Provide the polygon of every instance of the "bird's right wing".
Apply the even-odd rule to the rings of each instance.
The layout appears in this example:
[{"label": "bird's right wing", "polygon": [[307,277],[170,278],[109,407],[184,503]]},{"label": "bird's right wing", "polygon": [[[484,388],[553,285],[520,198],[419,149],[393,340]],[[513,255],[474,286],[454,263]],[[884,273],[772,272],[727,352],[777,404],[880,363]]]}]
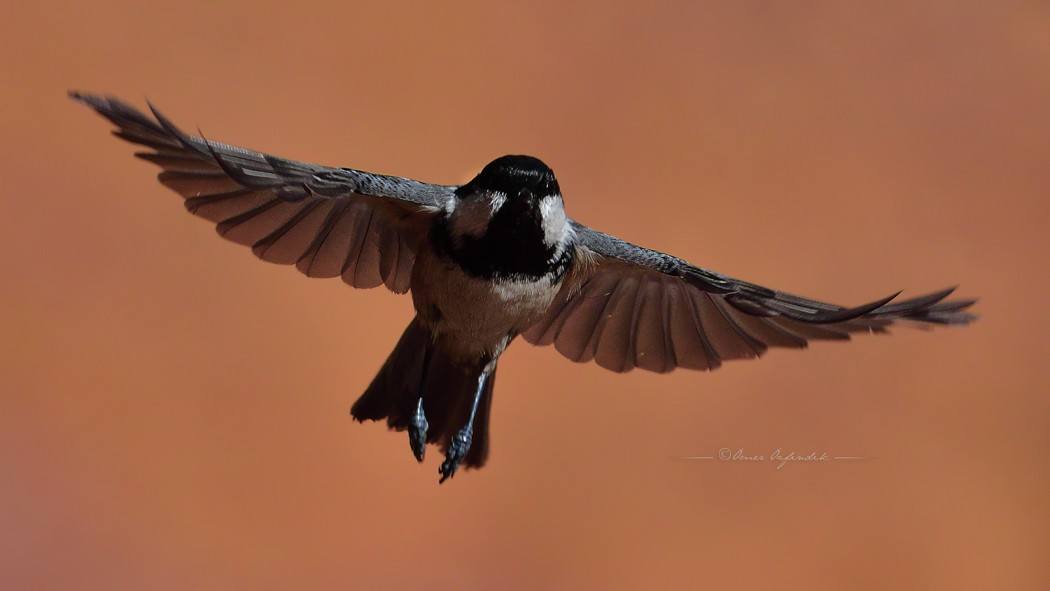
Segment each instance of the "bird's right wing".
[{"label": "bird's right wing", "polygon": [[73,92],[70,97],[87,105],[118,126],[115,136],[152,149],[135,155],[161,166],[160,182],[183,196],[188,211],[217,224],[218,233],[226,239],[249,246],[260,259],[280,264],[292,264],[309,277],[340,277],[353,287],[368,288],[384,284],[397,294],[408,291],[419,241],[425,236],[433,217],[453,195],[453,187],[434,185],[408,179],[294,161],[187,135],[154,109],[155,120],[117,99]]},{"label": "bird's right wing", "polygon": [[577,261],[546,316],[521,335],[537,346],[554,344],[559,353],[576,362],[592,361],[617,373],[637,368],[664,373],[675,368],[716,369],[723,360],[760,357],[769,347],[805,347],[810,339],[848,339],[853,332],[885,332],[888,325],[901,320],[919,325],[967,324],[976,317],[966,311],[975,300],[945,301],[953,288],[891,304],[893,296],[851,309],[777,291],[699,268],[677,257],[637,246],[572,221],[577,247]]}]

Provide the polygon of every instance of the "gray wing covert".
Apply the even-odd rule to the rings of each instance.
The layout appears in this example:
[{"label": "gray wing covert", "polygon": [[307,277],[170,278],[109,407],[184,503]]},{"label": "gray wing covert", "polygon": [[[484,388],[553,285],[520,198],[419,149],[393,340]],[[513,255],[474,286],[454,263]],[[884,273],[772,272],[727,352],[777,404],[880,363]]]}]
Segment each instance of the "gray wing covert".
[{"label": "gray wing covert", "polygon": [[221,237],[250,247],[256,256],[270,262],[295,266],[309,277],[341,277],[347,284],[364,289],[384,285],[398,294],[408,291],[419,240],[425,235],[434,214],[452,196],[452,188],[402,178],[294,161],[187,135],[151,106],[155,120],[117,99],[72,92],[70,97],[91,107],[119,127],[113,133],[123,139],[152,149],[135,155],[162,167],[158,180],[185,198],[184,204],[191,213],[215,223]]},{"label": "gray wing covert", "polygon": [[636,368],[665,373],[678,367],[705,370],[717,369],[724,360],[759,357],[770,347],[804,348],[813,339],[847,340],[853,332],[887,332],[886,327],[901,320],[920,325],[954,325],[970,323],[976,317],[965,311],[975,300],[944,301],[954,288],[891,304],[897,294],[852,309],[780,292],[699,268],[671,255],[639,247],[573,221],[577,241],[577,264],[545,317],[522,335],[534,345],[552,345],[567,358],[579,362],[595,361],[600,366],[620,373]]}]

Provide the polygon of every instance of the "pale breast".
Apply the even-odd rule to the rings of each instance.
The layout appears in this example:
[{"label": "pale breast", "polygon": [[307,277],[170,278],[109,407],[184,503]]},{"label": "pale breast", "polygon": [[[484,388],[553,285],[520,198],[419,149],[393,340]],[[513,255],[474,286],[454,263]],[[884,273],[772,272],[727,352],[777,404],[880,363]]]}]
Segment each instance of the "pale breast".
[{"label": "pale breast", "polygon": [[534,323],[546,312],[562,283],[545,278],[534,280],[485,280],[469,275],[454,263],[440,258],[429,248],[423,248],[418,256],[413,270],[412,293],[416,310],[422,322],[445,348],[466,360],[498,355],[508,343],[508,337],[524,330]]}]

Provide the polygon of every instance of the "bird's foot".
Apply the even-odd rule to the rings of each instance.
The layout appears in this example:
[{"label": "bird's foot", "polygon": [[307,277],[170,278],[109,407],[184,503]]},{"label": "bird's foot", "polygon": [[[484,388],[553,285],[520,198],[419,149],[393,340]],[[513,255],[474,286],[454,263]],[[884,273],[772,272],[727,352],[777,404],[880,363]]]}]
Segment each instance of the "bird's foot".
[{"label": "bird's foot", "polygon": [[428,423],[423,408],[422,397],[418,402],[417,407],[411,419],[408,430],[409,432],[410,445],[414,455],[418,462],[422,462],[424,459],[427,437]]},{"label": "bird's foot", "polygon": [[440,483],[453,476],[458,469],[461,462],[467,454],[470,448],[472,437],[472,427],[467,425],[456,433],[453,437],[446,455],[446,459],[442,464],[439,471],[441,475]]}]

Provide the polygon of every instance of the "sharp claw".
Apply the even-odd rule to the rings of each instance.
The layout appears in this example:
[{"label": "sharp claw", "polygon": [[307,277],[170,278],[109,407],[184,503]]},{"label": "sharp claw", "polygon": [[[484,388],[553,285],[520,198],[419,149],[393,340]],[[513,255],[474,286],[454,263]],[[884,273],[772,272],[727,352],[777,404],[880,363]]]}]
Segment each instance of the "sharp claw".
[{"label": "sharp claw", "polygon": [[442,475],[439,480],[439,484],[442,484],[455,473],[453,469],[451,472],[446,472],[444,463],[439,471]]},{"label": "sharp claw", "polygon": [[439,470],[441,477],[439,480],[439,484],[443,483],[446,480],[454,476],[454,475],[458,469],[460,461],[457,459],[447,458],[442,464]]},{"label": "sharp claw", "polygon": [[416,432],[408,431],[408,444],[412,446],[412,455],[416,457],[416,462],[423,463],[423,458],[426,454],[426,436],[420,437]]},{"label": "sharp claw", "polygon": [[439,470],[442,476],[438,483],[442,483],[447,479],[453,477],[463,459],[465,458],[470,448],[472,437],[472,429],[469,425],[462,429],[454,436],[446,454],[446,458]]},{"label": "sharp claw", "polygon": [[439,484],[443,483],[454,475],[458,467],[459,462],[455,461],[451,458],[447,458],[442,464],[439,470],[441,477],[439,480]]}]

